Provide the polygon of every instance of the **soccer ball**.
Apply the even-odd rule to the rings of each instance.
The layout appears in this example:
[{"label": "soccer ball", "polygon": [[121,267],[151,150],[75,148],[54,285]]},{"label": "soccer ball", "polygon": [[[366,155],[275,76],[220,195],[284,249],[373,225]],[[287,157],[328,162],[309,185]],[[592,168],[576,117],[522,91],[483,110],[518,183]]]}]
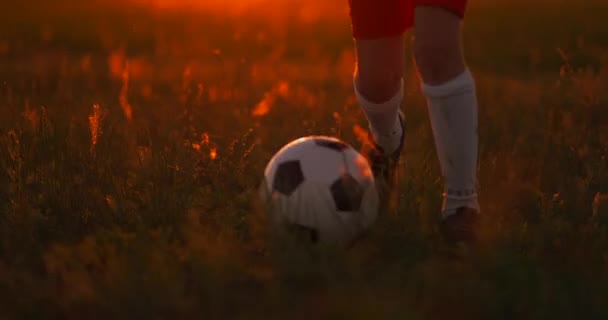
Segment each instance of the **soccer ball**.
[{"label": "soccer ball", "polygon": [[265,169],[263,182],[260,188],[260,195],[270,217],[270,221],[275,230],[282,234],[298,233],[300,238],[303,233],[307,241],[314,243],[323,243],[348,246],[368,230],[377,218],[379,198],[375,182],[368,161],[350,145],[336,138],[323,136],[310,136],[295,140],[280,149],[272,158]]}]

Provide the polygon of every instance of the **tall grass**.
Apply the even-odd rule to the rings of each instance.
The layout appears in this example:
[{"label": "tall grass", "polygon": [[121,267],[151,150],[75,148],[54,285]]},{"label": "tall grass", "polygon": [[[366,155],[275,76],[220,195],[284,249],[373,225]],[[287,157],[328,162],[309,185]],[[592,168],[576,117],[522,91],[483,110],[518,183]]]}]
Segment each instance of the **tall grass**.
[{"label": "tall grass", "polygon": [[588,9],[592,4],[570,4],[569,14],[545,0],[525,9],[503,1],[492,6],[473,3],[465,27],[465,43],[471,68],[475,71],[480,103],[480,153],[479,172],[484,222],[482,246],[459,253],[466,258],[453,261],[436,233],[441,184],[429,123],[409,53],[406,68],[407,142],[396,211],[384,213],[369,238],[347,252],[312,253],[306,248],[293,248],[285,255],[275,255],[265,232],[268,226],[255,201],[263,168],[274,152],[291,139],[308,134],[330,134],[356,144],[364,119],[352,95],[352,68],[354,61],[346,15],[309,23],[298,20],[267,21],[251,16],[226,17],[191,11],[156,11],[135,7],[85,7],[75,11],[31,10],[3,12],[0,50],[0,276],[0,318],[266,318],[270,317],[381,318],[605,318],[608,314],[608,136],[606,115],[608,74],[605,11]]}]

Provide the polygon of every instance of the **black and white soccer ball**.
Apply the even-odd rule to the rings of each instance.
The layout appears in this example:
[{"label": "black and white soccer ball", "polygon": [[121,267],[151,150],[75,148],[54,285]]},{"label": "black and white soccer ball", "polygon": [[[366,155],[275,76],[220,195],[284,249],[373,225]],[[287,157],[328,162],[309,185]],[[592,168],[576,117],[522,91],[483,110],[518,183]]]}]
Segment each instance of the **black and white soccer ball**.
[{"label": "black and white soccer ball", "polygon": [[367,160],[351,146],[337,138],[322,136],[310,136],[295,140],[283,147],[275,154],[266,167],[260,193],[272,224],[280,233],[287,234],[291,232],[303,233],[310,242],[349,246],[372,226],[378,215],[378,192],[371,169]]}]

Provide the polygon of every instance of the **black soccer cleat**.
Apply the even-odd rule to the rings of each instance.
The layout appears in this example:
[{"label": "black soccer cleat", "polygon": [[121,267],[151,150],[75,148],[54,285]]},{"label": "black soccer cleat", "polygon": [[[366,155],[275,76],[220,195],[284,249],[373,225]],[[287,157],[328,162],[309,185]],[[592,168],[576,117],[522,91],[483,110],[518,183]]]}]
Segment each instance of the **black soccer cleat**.
[{"label": "black soccer cleat", "polygon": [[399,118],[401,125],[402,133],[399,146],[393,153],[389,154],[385,153],[383,149],[374,141],[372,133],[368,131],[368,142],[366,147],[365,145],[362,152],[368,160],[375,179],[378,181],[383,180],[389,189],[392,189],[396,184],[396,172],[399,160],[404,146],[405,138],[405,122],[403,113],[399,110]]},{"label": "black soccer cleat", "polygon": [[466,207],[461,207],[453,214],[443,219],[440,224],[440,232],[445,241],[450,244],[464,243],[469,244],[477,243],[480,220],[480,215],[478,211],[474,209]]}]

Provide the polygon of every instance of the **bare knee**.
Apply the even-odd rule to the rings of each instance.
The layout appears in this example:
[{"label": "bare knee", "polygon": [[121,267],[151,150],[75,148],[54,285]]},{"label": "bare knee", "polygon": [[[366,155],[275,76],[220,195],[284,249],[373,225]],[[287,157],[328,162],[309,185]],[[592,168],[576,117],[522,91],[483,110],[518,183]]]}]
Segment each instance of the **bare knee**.
[{"label": "bare knee", "polygon": [[415,49],[414,52],[418,71],[423,81],[428,84],[433,85],[438,85],[448,81],[464,71],[464,63],[459,53],[459,49],[439,44],[424,44],[422,45],[415,45]]},{"label": "bare knee", "polygon": [[386,101],[392,98],[399,89],[401,82],[403,66],[403,39],[401,35],[396,37],[370,40],[356,40],[357,58],[357,64],[355,74],[355,82],[357,89],[364,97],[372,102],[379,103]]},{"label": "bare knee", "polygon": [[420,75],[425,83],[432,85],[437,85],[448,81],[463,72],[465,68],[460,37],[460,18],[449,12],[440,8],[424,7],[418,7],[416,10],[414,53],[417,67]]}]

